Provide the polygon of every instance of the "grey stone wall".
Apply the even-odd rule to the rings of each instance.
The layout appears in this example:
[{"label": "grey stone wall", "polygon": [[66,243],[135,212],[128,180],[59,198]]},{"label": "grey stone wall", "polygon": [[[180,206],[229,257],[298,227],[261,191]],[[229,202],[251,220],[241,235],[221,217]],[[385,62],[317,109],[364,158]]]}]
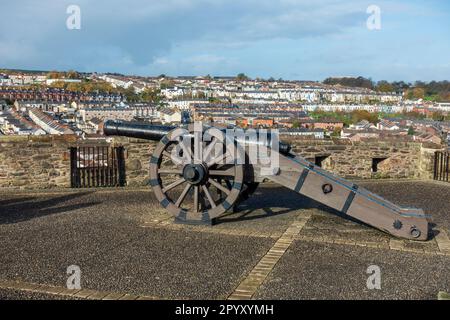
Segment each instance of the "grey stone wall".
[{"label": "grey stone wall", "polygon": [[0,187],[27,189],[45,189],[70,185],[70,161],[69,146],[76,143],[76,137],[72,136],[68,136],[14,137],[1,136],[0,139]]},{"label": "grey stone wall", "polygon": [[156,143],[138,139],[114,138],[113,145],[118,146],[124,146],[125,150],[126,175],[127,177],[127,185],[134,187],[148,185],[149,181],[149,163]]},{"label": "grey stone wall", "polygon": [[[335,140],[324,141],[317,140],[291,139],[294,151],[313,162],[321,162],[322,167],[346,178],[390,178],[397,179],[412,178],[431,179],[433,175],[434,153],[440,147],[411,143],[390,141],[354,142]],[[70,186],[70,158],[69,147],[86,143],[72,136],[14,137],[1,136],[0,141],[0,188],[41,189]],[[111,144],[116,146],[123,145],[125,150],[127,185],[134,187],[148,185],[149,177],[148,169],[150,157],[156,144],[145,140],[122,138],[114,138]],[[377,172],[372,172],[374,158],[378,159]]]},{"label": "grey stone wall", "polygon": [[[291,140],[292,145],[295,152],[313,162],[318,161],[324,169],[331,171],[345,178],[391,178],[395,179],[410,178],[422,178],[427,179],[432,177],[435,149],[426,149],[419,143],[387,141],[355,142],[340,140],[328,140],[324,141],[314,140]],[[377,172],[373,172],[373,167],[374,161],[377,162]]]}]

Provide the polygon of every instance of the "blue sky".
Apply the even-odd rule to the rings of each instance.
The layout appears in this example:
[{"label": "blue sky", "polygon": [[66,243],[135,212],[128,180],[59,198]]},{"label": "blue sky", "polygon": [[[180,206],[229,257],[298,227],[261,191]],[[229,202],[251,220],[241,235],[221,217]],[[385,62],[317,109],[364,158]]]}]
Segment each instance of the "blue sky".
[{"label": "blue sky", "polygon": [[[0,3],[0,68],[76,70],[145,75],[235,75],[241,72],[253,77],[269,77],[306,80],[322,80],[329,76],[363,76],[378,80],[450,80],[450,1],[442,0],[370,0],[313,0],[83,0],[15,0]],[[67,7],[73,4],[81,8],[81,30],[70,30],[66,28]],[[365,23],[370,15],[365,12],[370,4],[381,7],[381,30],[368,30]]]}]

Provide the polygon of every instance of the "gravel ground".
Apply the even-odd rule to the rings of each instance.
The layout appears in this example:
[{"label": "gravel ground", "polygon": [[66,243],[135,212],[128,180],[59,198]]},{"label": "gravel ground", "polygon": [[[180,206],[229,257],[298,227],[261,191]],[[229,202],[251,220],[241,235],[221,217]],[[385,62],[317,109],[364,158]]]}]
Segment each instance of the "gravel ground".
[{"label": "gravel ground", "polygon": [[[193,229],[171,230],[163,228],[142,227],[146,222],[170,218],[156,202],[150,190],[106,189],[102,190],[75,190],[28,192],[0,191],[0,278],[64,286],[67,278],[66,269],[70,264],[80,265],[82,272],[82,287],[104,291],[126,292],[170,298],[212,299],[224,297],[230,293],[274,243],[274,239],[227,235],[215,233],[197,232]],[[284,298],[288,299],[309,298],[434,298],[439,290],[449,291],[449,258],[338,245],[296,242],[282,259],[258,295],[259,298]],[[351,237],[358,241],[376,241],[388,243],[390,236],[379,231],[339,217],[313,202],[281,187],[267,185],[258,190],[250,200],[241,204],[238,212],[221,218],[214,229],[259,232],[265,234],[282,233],[294,219],[309,210],[315,213],[302,232],[310,236],[331,234],[339,238]],[[450,229],[449,211],[450,185],[412,181],[371,181],[360,184],[398,204],[421,207],[432,216],[438,227]],[[366,267],[372,262],[380,265],[386,274],[384,290],[374,292],[365,289]],[[48,298],[44,295],[0,290],[0,299],[9,298],[31,299]]]},{"label": "gravel ground", "polygon": [[[2,201],[2,218],[4,223],[0,225],[0,237],[7,240],[0,243],[0,278],[64,286],[67,278],[66,268],[71,265],[79,265],[82,272],[82,287],[98,290],[151,295],[167,298],[187,298],[210,299],[227,296],[275,241],[271,239],[259,239],[201,233],[141,228],[142,213],[153,216],[153,203],[147,191],[125,192],[100,192],[64,195],[47,195],[32,198],[14,197]],[[159,214],[155,207],[155,215]]]},{"label": "gravel ground", "polygon": [[[331,244],[324,244],[296,241],[277,265],[257,294],[257,299],[278,299],[282,300],[297,299],[436,299],[439,291],[450,292],[450,258],[442,256],[421,255],[387,250],[381,250]],[[366,285],[368,277],[367,268],[372,265],[378,265],[381,270],[381,290],[368,290]]]}]

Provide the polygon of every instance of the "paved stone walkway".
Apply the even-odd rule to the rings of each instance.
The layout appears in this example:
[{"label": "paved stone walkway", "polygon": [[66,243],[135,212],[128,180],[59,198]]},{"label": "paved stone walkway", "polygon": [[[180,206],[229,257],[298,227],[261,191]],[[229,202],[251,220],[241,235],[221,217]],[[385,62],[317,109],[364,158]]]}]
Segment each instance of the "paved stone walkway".
[{"label": "paved stone walkway", "polygon": [[[253,198],[241,205],[238,213],[229,214],[219,220],[219,224],[213,227],[174,224],[171,217],[157,205],[150,190],[72,190],[33,192],[0,191],[0,298],[9,299],[213,299],[436,299],[438,292],[450,292],[450,242],[449,238],[450,216],[450,185],[431,182],[405,181],[401,182],[374,181],[363,183],[366,187],[399,204],[420,207],[433,216],[435,224],[430,241],[418,242],[399,240],[372,228],[347,220],[307,199],[280,187],[267,185],[259,189]],[[80,266],[82,290],[66,290],[67,268],[70,264]],[[381,270],[381,290],[367,290],[367,267],[377,265]]]}]

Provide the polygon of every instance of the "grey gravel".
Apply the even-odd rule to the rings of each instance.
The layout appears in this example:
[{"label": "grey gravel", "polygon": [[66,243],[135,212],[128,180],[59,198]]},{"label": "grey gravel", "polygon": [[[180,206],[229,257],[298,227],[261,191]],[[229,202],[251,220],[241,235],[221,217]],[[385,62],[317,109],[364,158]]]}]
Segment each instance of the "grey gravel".
[{"label": "grey gravel", "polygon": [[[169,219],[167,213],[159,206],[150,190],[107,189],[103,190],[73,190],[30,192],[0,191],[0,278],[61,286],[65,286],[68,266],[74,264],[81,267],[83,288],[105,291],[124,292],[170,298],[203,299],[225,298],[235,288],[273,244],[274,239],[197,232],[193,229],[173,230],[142,226],[151,221]],[[333,299],[364,298],[434,299],[439,291],[449,291],[450,265],[448,256],[434,256],[340,245],[299,242],[294,243],[283,257],[259,292],[257,298],[294,299],[312,299],[329,298]],[[348,236],[363,241],[378,241],[386,244],[391,237],[379,231],[336,216],[333,212],[286,189],[269,184],[259,189],[250,200],[241,204],[238,212],[221,218],[214,228],[225,231],[230,230],[269,233],[281,233],[307,209],[316,212],[302,231],[306,235],[313,236],[333,233],[339,238]],[[373,181],[360,184],[398,204],[421,207],[432,216],[438,227],[450,229],[449,211],[450,185],[419,181]],[[372,263],[381,265],[384,274],[383,291],[369,291],[365,288],[366,268]],[[5,290],[0,290],[0,299],[51,299],[59,297]]]}]

